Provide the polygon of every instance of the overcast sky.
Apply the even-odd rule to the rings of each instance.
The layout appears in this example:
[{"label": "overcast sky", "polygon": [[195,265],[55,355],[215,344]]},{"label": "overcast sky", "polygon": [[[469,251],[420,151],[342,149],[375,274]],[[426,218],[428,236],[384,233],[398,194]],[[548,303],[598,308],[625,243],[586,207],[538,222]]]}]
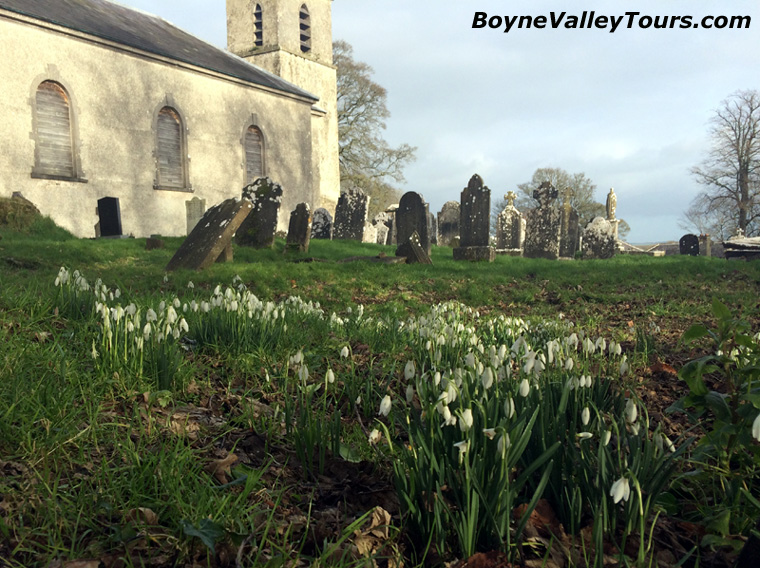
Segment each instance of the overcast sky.
[{"label": "overcast sky", "polygon": [[[354,48],[355,58],[374,67],[374,80],[387,89],[390,114],[385,137],[391,145],[407,143],[417,147],[417,161],[406,169],[407,184],[400,189],[420,192],[435,212],[448,200],[457,200],[472,174],[479,173],[492,191],[492,201],[529,179],[538,167],[558,167],[585,174],[597,184],[597,200],[603,204],[610,186],[618,196],[617,216],[631,224],[630,243],[676,240],[686,231],[679,227],[680,216],[699,189],[689,172],[709,150],[708,124],[712,111],[735,90],[760,89],[760,2],[756,0],[705,1],[701,0],[640,0],[634,3],[605,0],[562,2],[529,1],[337,0],[333,2],[333,38],[347,40]],[[215,45],[226,47],[226,9],[224,0],[120,0],[125,4],[156,14]],[[628,30],[626,11],[637,11],[642,16],[688,16],[697,24],[706,16],[752,16],[750,29],[682,29],[680,19],[672,29],[639,28],[639,16]],[[550,29],[550,14],[566,12],[565,20],[593,10],[597,16],[625,17],[618,29]],[[546,16],[546,29],[472,29],[476,11],[493,16]]]}]

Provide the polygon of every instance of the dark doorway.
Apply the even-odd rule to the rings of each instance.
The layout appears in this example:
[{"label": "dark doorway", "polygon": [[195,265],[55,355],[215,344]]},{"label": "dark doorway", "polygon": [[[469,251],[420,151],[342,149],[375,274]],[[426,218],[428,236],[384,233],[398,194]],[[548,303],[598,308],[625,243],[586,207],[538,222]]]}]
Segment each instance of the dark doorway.
[{"label": "dark doorway", "polygon": [[113,237],[122,235],[122,229],[120,211],[119,198],[106,197],[99,199],[97,203],[99,219],[100,237]]}]

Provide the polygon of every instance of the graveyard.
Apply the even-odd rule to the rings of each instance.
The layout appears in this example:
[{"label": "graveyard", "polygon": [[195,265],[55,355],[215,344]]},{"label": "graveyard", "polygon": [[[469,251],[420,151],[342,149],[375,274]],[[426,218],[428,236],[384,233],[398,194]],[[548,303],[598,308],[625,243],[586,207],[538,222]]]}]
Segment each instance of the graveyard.
[{"label": "graveyard", "polygon": [[[432,245],[424,197],[406,194],[394,211],[396,243],[361,242],[355,233],[342,238],[294,238],[315,212],[300,206],[292,213],[288,238],[255,230],[273,218],[253,199],[221,204],[200,221],[219,232],[186,238],[153,237],[161,245],[148,251],[146,238],[77,240],[43,219],[0,228],[0,555],[2,566],[418,566],[729,566],[740,558],[746,539],[736,536],[756,522],[755,410],[759,264],[693,255],[626,255],[563,261],[559,239],[532,257],[493,252],[503,248],[478,232],[449,244]],[[562,210],[526,221],[563,229]],[[267,202],[277,203],[277,190],[264,183]],[[468,210],[469,191],[463,191],[462,211]],[[255,214],[266,220],[245,228]],[[334,222],[323,216],[319,231]]]}]

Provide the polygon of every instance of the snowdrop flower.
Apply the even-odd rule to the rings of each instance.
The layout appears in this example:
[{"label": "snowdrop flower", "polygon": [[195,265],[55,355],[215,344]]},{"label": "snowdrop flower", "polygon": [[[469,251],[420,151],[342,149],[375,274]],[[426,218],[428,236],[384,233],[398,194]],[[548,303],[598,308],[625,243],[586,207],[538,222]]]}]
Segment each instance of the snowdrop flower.
[{"label": "snowdrop flower", "polygon": [[488,390],[493,384],[494,380],[494,376],[491,368],[489,367],[484,370],[481,379],[484,389]]},{"label": "snowdrop flower", "polygon": [[303,354],[301,350],[300,349],[297,353],[289,358],[289,364],[292,366],[296,366],[300,365],[303,360]]},{"label": "snowdrop flower", "polygon": [[573,369],[574,365],[574,361],[571,357],[567,357],[569,358],[565,361],[564,368],[566,371],[570,371]]},{"label": "snowdrop flower", "polygon": [[328,369],[326,374],[326,378],[327,382],[331,384],[335,382],[335,377],[334,373],[332,369]]},{"label": "snowdrop flower", "polygon": [[497,451],[503,458],[506,454],[506,450],[510,447],[511,443],[508,433],[504,433],[499,439],[497,446]]},{"label": "snowdrop flower", "polygon": [[474,353],[470,352],[466,355],[465,360],[466,366],[470,368],[475,368],[476,364],[475,362],[475,358]]},{"label": "snowdrop flower", "polygon": [[471,409],[467,408],[462,412],[460,422],[459,420],[459,425],[462,432],[467,432],[472,426],[474,421],[472,411]]},{"label": "snowdrop flower", "polygon": [[536,363],[536,353],[533,351],[529,351],[525,356],[525,364],[523,370],[526,374],[530,374],[533,370]]},{"label": "snowdrop flower", "polygon": [[755,419],[752,426],[752,435],[756,440],[760,441],[760,414],[758,414],[758,415]]},{"label": "snowdrop flower", "polygon": [[583,340],[582,345],[584,353],[589,354],[593,354],[595,351],[595,344],[590,340],[591,339],[587,337]]},{"label": "snowdrop flower", "polygon": [[404,371],[405,379],[408,381],[414,378],[415,374],[415,367],[414,362],[410,360],[406,364]]},{"label": "snowdrop flower", "polygon": [[95,346],[95,342],[93,340],[92,345],[92,352],[91,352],[93,360],[98,358],[98,351],[97,351]]},{"label": "snowdrop flower", "polygon": [[349,350],[348,346],[344,346],[341,350],[340,355],[341,358],[348,358],[349,356]]},{"label": "snowdrop flower", "polygon": [[437,371],[435,372],[433,379],[434,385],[437,386],[440,384],[441,378],[441,373]]},{"label": "snowdrop flower", "polygon": [[454,444],[454,445],[459,451],[459,459],[460,465],[463,460],[464,454],[466,454],[469,448],[469,441],[461,441]]},{"label": "snowdrop flower", "polygon": [[519,394],[524,398],[528,396],[530,392],[530,385],[527,379],[523,379],[520,384],[519,387]]},{"label": "snowdrop flower", "polygon": [[169,279],[167,274],[165,274],[163,278],[163,282],[166,283],[168,283]]},{"label": "snowdrop flower", "polygon": [[146,314],[146,321],[149,322],[156,321],[157,319],[157,315],[155,311],[151,308],[149,308]]},{"label": "snowdrop flower", "polygon": [[602,445],[606,447],[609,443],[611,438],[612,433],[611,430],[607,430],[604,435],[602,441]]},{"label": "snowdrop flower", "polygon": [[304,383],[308,382],[309,374],[308,367],[305,365],[299,367],[298,372],[298,376],[300,380]]},{"label": "snowdrop flower", "polygon": [[495,438],[496,434],[496,430],[493,428],[486,428],[488,429],[483,429],[483,433],[489,440],[493,440]]},{"label": "snowdrop flower", "polygon": [[149,338],[152,330],[151,323],[149,322],[144,326],[143,331],[143,337],[146,342]]},{"label": "snowdrop flower", "polygon": [[515,412],[515,404],[513,399],[510,397],[504,402],[504,411],[507,418],[510,419],[514,416]]},{"label": "snowdrop flower", "polygon": [[190,289],[194,289],[194,283],[192,281],[188,281],[187,288]]},{"label": "snowdrop flower", "polygon": [[567,345],[570,347],[577,348],[578,342],[578,337],[576,333],[572,333],[567,340]]},{"label": "snowdrop flower", "polygon": [[590,411],[588,407],[584,407],[583,411],[581,416],[583,425],[588,425],[590,418]]},{"label": "snowdrop flower", "polygon": [[613,500],[616,505],[621,499],[627,502],[630,496],[630,486],[627,478],[623,477],[613,483],[609,493]]},{"label": "snowdrop flower", "polygon": [[455,426],[457,422],[457,418],[452,414],[448,406],[444,405],[441,412],[442,416],[444,420],[442,427],[449,426]]},{"label": "snowdrop flower", "polygon": [[629,365],[625,356],[623,356],[623,358],[620,364],[619,371],[620,376],[622,377],[628,374],[629,369]]},{"label": "snowdrop flower", "polygon": [[376,444],[381,440],[382,436],[381,432],[377,429],[373,429],[370,433],[368,439],[370,445],[374,445]]},{"label": "snowdrop flower", "polygon": [[593,434],[590,432],[585,431],[577,434],[577,437],[580,439],[589,439],[593,437]]},{"label": "snowdrop flower", "polygon": [[635,404],[632,399],[628,399],[625,408],[624,413],[625,419],[627,423],[632,424],[636,422],[638,415],[638,410]]},{"label": "snowdrop flower", "polygon": [[413,385],[409,384],[406,389],[406,400],[408,404],[411,404],[413,400],[415,391]]},{"label": "snowdrop flower", "polygon": [[359,406],[360,404],[361,406],[362,400],[361,395],[358,395],[355,401],[355,405]]},{"label": "snowdrop flower", "polygon": [[392,403],[390,395],[385,395],[381,402],[380,407],[378,414],[384,416],[388,416],[391,409]]},{"label": "snowdrop flower", "polygon": [[595,345],[596,349],[598,349],[602,354],[607,348],[607,343],[605,338],[601,337],[600,337],[596,340]]}]

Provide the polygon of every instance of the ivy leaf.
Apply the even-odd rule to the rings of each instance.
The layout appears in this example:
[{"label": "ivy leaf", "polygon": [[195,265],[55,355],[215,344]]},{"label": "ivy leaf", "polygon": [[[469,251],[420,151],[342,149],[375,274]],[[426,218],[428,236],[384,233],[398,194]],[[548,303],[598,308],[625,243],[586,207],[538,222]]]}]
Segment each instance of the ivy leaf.
[{"label": "ivy leaf", "polygon": [[225,531],[222,526],[208,519],[203,519],[199,522],[197,527],[187,520],[182,520],[181,524],[184,534],[191,537],[196,537],[200,538],[204,545],[211,550],[212,554],[215,554],[215,542],[225,535]]},{"label": "ivy leaf", "polygon": [[698,396],[705,396],[709,391],[702,378],[703,374],[713,372],[717,369],[717,365],[711,364],[714,359],[711,355],[695,360],[691,361],[684,365],[679,373],[680,378],[687,382],[691,393]]}]

